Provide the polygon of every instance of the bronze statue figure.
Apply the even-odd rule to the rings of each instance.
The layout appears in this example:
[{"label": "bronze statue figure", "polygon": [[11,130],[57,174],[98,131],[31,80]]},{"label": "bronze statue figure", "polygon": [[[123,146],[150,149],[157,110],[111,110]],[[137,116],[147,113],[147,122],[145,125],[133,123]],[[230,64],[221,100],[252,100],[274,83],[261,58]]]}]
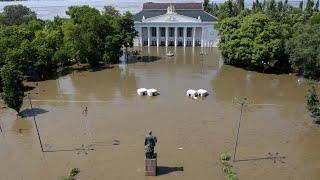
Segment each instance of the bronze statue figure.
[{"label": "bronze statue figure", "polygon": [[157,142],[157,138],[156,137],[152,135],[152,131],[150,131],[145,137],[145,141],[144,146],[145,144],[145,155],[147,159],[152,159],[156,158],[156,154],[154,152],[154,147],[155,147]]}]

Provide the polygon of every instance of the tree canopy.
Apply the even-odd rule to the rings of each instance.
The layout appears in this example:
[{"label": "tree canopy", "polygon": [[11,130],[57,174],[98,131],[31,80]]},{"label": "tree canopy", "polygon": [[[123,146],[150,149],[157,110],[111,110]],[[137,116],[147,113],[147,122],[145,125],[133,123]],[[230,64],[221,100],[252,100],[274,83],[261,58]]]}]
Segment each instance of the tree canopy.
[{"label": "tree canopy", "polygon": [[207,4],[205,9],[212,14],[218,17],[219,21],[216,27],[218,31],[220,40],[218,46],[226,63],[232,65],[263,72],[271,72],[284,73],[292,71],[310,78],[319,78],[319,31],[320,16],[319,13],[319,1],[308,0],[305,7],[296,8],[288,4],[288,1],[278,1],[272,0],[260,2],[259,0],[253,1],[252,9],[244,8],[243,3],[241,0],[234,1],[229,0],[221,4]]},{"label": "tree canopy", "polygon": [[320,77],[320,37],[320,24],[316,24],[314,25],[308,25],[297,27],[298,29],[293,36],[287,43],[287,50],[290,55],[289,61],[293,70],[298,73],[306,77],[311,78],[316,78]]},{"label": "tree canopy", "polygon": [[24,95],[23,88],[22,80],[23,80],[21,72],[17,70],[17,69],[14,64],[10,62],[11,63],[8,63],[2,67],[0,73],[2,81],[3,87],[3,91],[1,96],[4,101],[7,105],[8,107],[14,109],[19,115],[20,110],[23,100]]},{"label": "tree canopy", "polygon": [[9,25],[18,25],[29,22],[31,20],[37,19],[36,18],[36,13],[32,11],[28,8],[20,4],[18,5],[13,5],[5,6],[2,13],[0,13],[0,24]]},{"label": "tree canopy", "polygon": [[[37,19],[36,14],[27,7],[20,5],[10,5],[5,7],[2,13],[0,13],[0,67],[3,71],[0,76],[0,92],[3,91],[3,95],[8,106],[14,108],[18,111],[21,107],[19,106],[21,94],[20,90],[23,85],[19,84],[23,77],[33,80],[44,80],[49,78],[56,73],[58,67],[71,65],[76,61],[89,64],[91,67],[100,66],[103,62],[112,63],[118,63],[119,59],[122,55],[122,48],[126,49],[133,46],[133,40],[137,33],[134,28],[134,22],[131,13],[121,14],[111,6],[106,6],[104,11],[100,13],[97,9],[86,6],[73,6],[68,8],[66,12],[69,18],[64,18],[56,17],[52,20],[44,20]],[[19,82],[15,87],[12,82]],[[10,88],[16,91],[10,92]]]}]

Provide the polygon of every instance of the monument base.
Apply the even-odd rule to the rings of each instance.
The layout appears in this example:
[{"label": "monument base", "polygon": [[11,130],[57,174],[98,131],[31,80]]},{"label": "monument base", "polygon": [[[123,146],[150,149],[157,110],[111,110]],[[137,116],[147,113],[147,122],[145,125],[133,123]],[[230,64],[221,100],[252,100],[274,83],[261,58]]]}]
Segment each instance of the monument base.
[{"label": "monument base", "polygon": [[157,158],[153,159],[145,159],[145,176],[156,176],[157,174]]}]

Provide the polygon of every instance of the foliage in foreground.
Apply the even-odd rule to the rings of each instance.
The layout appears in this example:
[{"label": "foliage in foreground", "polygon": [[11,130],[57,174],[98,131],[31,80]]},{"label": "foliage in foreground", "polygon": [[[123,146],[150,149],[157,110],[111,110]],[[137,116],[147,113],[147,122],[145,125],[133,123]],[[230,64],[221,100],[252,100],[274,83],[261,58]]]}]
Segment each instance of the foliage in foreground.
[{"label": "foliage in foreground", "polygon": [[306,98],[307,98],[307,105],[308,109],[312,114],[315,118],[316,123],[320,123],[320,101],[318,95],[317,95],[315,86],[312,86],[310,90],[309,88]]},{"label": "foliage in foreground", "polygon": [[22,81],[23,80],[21,72],[18,71],[13,63],[8,63],[1,68],[1,70],[0,74],[2,78],[3,91],[1,95],[2,98],[5,103],[8,107],[13,109],[19,114],[22,103],[23,103],[24,91],[23,92],[24,87]]},{"label": "foliage in foreground", "polygon": [[228,180],[236,180],[238,179],[235,172],[234,173],[233,167],[230,163],[231,156],[227,154],[223,153],[220,156],[220,160],[223,166],[222,171],[223,169],[223,172],[227,175],[226,178]]},{"label": "foliage in foreground", "polygon": [[76,175],[81,171],[77,168],[72,168],[72,169],[68,175],[61,178],[63,180],[74,180]]}]

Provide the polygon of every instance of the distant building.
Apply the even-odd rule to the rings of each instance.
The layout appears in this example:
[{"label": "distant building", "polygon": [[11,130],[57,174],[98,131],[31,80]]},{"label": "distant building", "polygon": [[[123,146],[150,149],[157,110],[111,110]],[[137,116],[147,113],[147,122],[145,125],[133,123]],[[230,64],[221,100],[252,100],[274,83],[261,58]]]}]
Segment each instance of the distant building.
[{"label": "distant building", "polygon": [[217,32],[214,28],[214,26],[217,21],[216,17],[204,11],[202,3],[155,3],[149,2],[143,4],[143,9],[134,16],[135,24],[135,28],[138,32],[138,36],[134,42],[134,46],[190,46],[215,47],[217,43]]}]

